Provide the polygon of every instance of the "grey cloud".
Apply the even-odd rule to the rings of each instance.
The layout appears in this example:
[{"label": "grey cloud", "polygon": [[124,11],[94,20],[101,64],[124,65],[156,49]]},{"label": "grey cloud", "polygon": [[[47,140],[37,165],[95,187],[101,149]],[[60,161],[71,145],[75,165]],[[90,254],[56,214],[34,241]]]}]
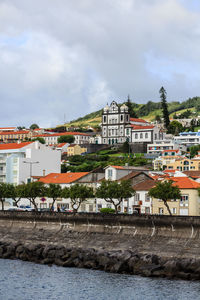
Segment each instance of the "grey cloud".
[{"label": "grey cloud", "polygon": [[101,0],[80,0],[76,1],[66,0],[51,1],[47,0],[39,1],[13,0],[0,2],[0,99],[3,109],[0,113],[1,125],[29,125],[36,121],[42,126],[52,126],[63,122],[64,115],[70,120],[100,108],[113,99],[120,100],[126,99],[128,92],[134,101],[143,103],[149,100],[157,100],[159,87],[164,84],[168,91],[169,99],[176,100],[182,100],[199,94],[199,69],[200,65],[199,56],[200,45],[199,40],[200,29],[199,20],[199,13],[188,9],[178,0]]}]

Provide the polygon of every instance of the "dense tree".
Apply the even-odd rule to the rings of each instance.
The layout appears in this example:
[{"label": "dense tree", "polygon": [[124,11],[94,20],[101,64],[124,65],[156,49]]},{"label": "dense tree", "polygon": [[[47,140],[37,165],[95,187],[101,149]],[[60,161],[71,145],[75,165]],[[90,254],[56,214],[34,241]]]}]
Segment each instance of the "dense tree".
[{"label": "dense tree", "polygon": [[75,139],[73,135],[62,135],[64,136],[60,136],[58,139],[58,143],[69,143],[69,144],[73,143]]},{"label": "dense tree", "polygon": [[196,155],[197,155],[200,150],[200,145],[195,145],[191,147],[190,146],[189,150],[191,158],[192,158]]},{"label": "dense tree", "polygon": [[166,89],[165,91],[164,87],[161,87],[159,91],[160,95],[161,102],[163,115],[164,123],[164,124],[167,129],[170,123],[169,116],[167,101],[166,94],[167,96]]},{"label": "dense tree", "polygon": [[41,197],[46,196],[46,188],[42,182],[38,182],[38,181],[36,182],[31,182],[24,185],[24,190],[22,192],[23,197],[24,197],[30,200],[30,201],[33,205],[36,211],[38,210],[38,208],[35,200],[36,200],[37,197]]},{"label": "dense tree", "polygon": [[132,101],[130,99],[129,95],[128,94],[127,102],[125,102],[126,106],[128,107],[128,111],[130,115],[130,117],[134,118],[138,118],[137,117],[136,111],[135,113],[132,103]]},{"label": "dense tree", "polygon": [[25,197],[24,196],[25,186],[25,184],[21,184],[16,186],[15,186],[12,194],[12,198],[17,207],[18,207],[18,203],[20,202],[21,198]]},{"label": "dense tree", "polygon": [[35,130],[33,129],[38,129],[40,127],[38,125],[34,123],[34,125],[33,123],[30,127],[30,129]]},{"label": "dense tree", "polygon": [[170,123],[168,127],[168,133],[174,134],[177,135],[181,132],[182,132],[184,128],[181,123],[175,120],[171,122]]},{"label": "dense tree", "polygon": [[99,198],[103,198],[106,202],[111,204],[114,206],[116,214],[117,212],[118,214],[118,208],[121,203],[122,203],[123,199],[129,198],[135,194],[135,192],[131,185],[131,182],[128,180],[124,180],[119,183],[115,181],[108,181],[104,180],[103,182],[102,180],[100,187],[97,188],[96,195]]},{"label": "dense tree", "polygon": [[166,207],[170,215],[172,215],[168,204],[168,201],[174,199],[174,200],[182,198],[181,197],[180,189],[175,185],[173,185],[173,181],[170,180],[168,181],[160,182],[162,181],[157,182],[155,187],[151,188],[149,192],[149,196],[159,199],[161,199]]},{"label": "dense tree", "polygon": [[14,186],[12,184],[8,183],[0,183],[0,200],[2,208],[3,211],[4,209],[4,205],[6,197],[7,198],[12,198],[12,197],[14,193]]},{"label": "dense tree", "polygon": [[124,153],[128,153],[131,152],[131,149],[128,141],[126,141],[126,143],[125,141],[121,147],[121,151]]},{"label": "dense tree", "polygon": [[155,121],[157,121],[157,123],[161,123],[162,121],[160,115],[156,115],[155,117]]},{"label": "dense tree", "polygon": [[68,191],[64,191],[64,195],[66,192],[66,196],[67,196],[70,198],[72,207],[74,212],[77,212],[82,202],[83,203],[88,198],[92,198],[94,197],[94,193],[93,188],[85,186],[86,185],[76,184],[75,185],[71,185],[68,189]]},{"label": "dense tree", "polygon": [[56,184],[54,184],[50,183],[48,187],[46,189],[46,196],[50,198],[52,198],[51,210],[53,210],[55,202],[57,199],[58,198],[62,197],[62,189],[60,185]]},{"label": "dense tree", "polygon": [[44,138],[40,137],[36,137],[38,138],[32,139],[32,141],[38,141],[42,144],[45,144],[45,142]]}]

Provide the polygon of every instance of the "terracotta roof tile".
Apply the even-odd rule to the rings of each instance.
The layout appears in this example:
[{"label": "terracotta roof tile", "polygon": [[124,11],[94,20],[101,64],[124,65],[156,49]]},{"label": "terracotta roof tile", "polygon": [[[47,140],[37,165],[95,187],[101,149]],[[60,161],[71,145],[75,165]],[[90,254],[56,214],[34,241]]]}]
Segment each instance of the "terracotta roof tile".
[{"label": "terracotta roof tile", "polygon": [[192,179],[191,179],[187,177],[172,177],[174,178],[169,178],[170,181],[171,179],[174,183],[174,185],[176,185],[181,189],[195,189],[200,188],[200,183],[198,183]]},{"label": "terracotta roof tile", "polygon": [[51,183],[58,184],[64,184],[71,183],[76,181],[82,177],[88,174],[90,172],[76,172],[72,173],[72,172],[70,173],[51,173],[40,179],[39,181],[47,184]]},{"label": "terracotta roof tile", "polygon": [[135,130],[142,130],[140,129],[144,130],[148,129],[152,129],[156,126],[151,125],[147,126],[133,125],[130,126]]},{"label": "terracotta roof tile", "polygon": [[153,187],[156,185],[156,181],[152,180],[146,180],[144,181],[139,183],[133,186],[133,189],[137,191],[148,191]]},{"label": "terracotta roof tile", "polygon": [[136,118],[130,118],[130,121],[134,122],[147,123],[149,123],[145,120]]},{"label": "terracotta roof tile", "polygon": [[34,142],[22,142],[20,143],[12,143],[4,144],[0,144],[0,150],[4,150],[15,149],[19,149],[29,145],[30,144]]}]

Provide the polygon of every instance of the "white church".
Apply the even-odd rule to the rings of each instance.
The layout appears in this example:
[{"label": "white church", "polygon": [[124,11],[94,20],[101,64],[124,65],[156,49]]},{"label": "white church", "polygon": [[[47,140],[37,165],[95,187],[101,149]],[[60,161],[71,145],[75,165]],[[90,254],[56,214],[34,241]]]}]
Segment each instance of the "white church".
[{"label": "white church", "polygon": [[103,110],[102,117],[102,143],[105,144],[112,145],[117,144],[121,144],[127,141],[130,143],[154,143],[155,140],[163,140],[164,134],[158,126],[151,124],[144,120],[136,118],[130,118],[130,113],[129,115],[128,107],[124,104],[120,106],[113,100],[109,107],[107,104]]}]

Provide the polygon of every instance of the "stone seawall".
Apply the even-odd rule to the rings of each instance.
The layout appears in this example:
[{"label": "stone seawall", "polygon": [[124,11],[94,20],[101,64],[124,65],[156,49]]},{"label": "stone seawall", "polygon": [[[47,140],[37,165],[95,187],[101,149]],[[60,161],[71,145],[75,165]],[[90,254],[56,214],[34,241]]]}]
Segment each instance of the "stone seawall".
[{"label": "stone seawall", "polygon": [[46,264],[55,264],[66,267],[82,267],[122,273],[137,274],[148,276],[159,276],[175,278],[194,279],[200,279],[200,217],[194,217],[146,216],[124,215],[85,214],[46,213],[24,212],[16,212],[0,211],[0,258],[14,258]]}]

